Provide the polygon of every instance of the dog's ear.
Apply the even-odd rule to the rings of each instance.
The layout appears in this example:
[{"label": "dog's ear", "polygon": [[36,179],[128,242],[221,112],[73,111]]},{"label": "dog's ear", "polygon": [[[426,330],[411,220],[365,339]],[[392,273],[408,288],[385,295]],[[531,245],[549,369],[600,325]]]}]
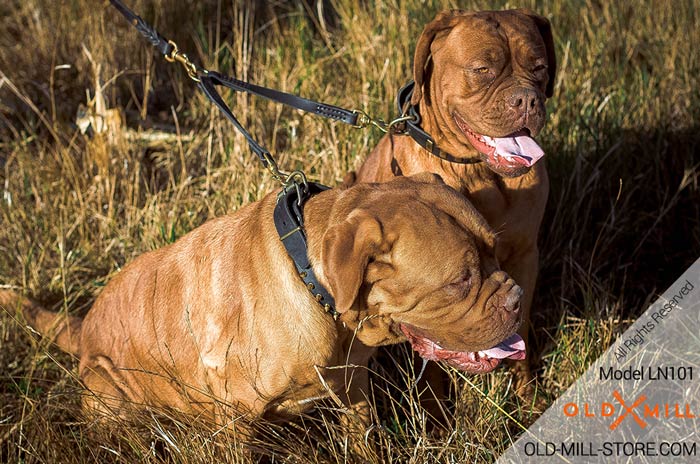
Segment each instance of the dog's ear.
[{"label": "dog's ear", "polygon": [[322,254],[323,271],[329,285],[336,304],[336,309],[341,313],[350,309],[355,302],[364,279],[365,272],[370,258],[379,251],[382,241],[382,227],[378,220],[366,211],[360,210],[355,210],[341,223],[330,228],[324,236]]},{"label": "dog's ear", "polygon": [[543,39],[547,55],[548,65],[548,81],[545,92],[545,96],[549,98],[553,96],[553,88],[555,83],[557,62],[554,47],[551,25],[548,19],[535,13],[528,9],[518,9],[516,11],[529,17],[534,21]]},{"label": "dog's ear", "polygon": [[425,67],[431,52],[431,45],[435,38],[440,32],[451,29],[455,25],[459,18],[468,14],[469,12],[461,10],[443,11],[437,15],[435,19],[426,25],[421,34],[416,45],[414,56],[413,71],[413,76],[415,84],[411,100],[411,104],[415,105],[419,103],[422,97],[422,86],[424,82],[425,72]]}]

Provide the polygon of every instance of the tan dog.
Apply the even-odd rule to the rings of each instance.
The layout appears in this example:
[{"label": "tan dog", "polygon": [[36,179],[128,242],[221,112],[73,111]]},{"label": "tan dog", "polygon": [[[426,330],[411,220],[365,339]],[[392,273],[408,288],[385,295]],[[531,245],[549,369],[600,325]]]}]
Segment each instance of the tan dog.
[{"label": "tan dog", "polygon": [[[445,361],[468,372],[485,372],[495,367],[502,358],[524,356],[524,344],[515,333],[520,323],[519,300],[522,290],[498,268],[494,254],[494,235],[482,218],[463,197],[429,174],[378,184],[364,184],[345,189],[329,190],[312,197],[303,209],[311,263],[320,282],[333,294],[340,317],[337,321],[323,310],[301,280],[276,231],[272,218],[276,200],[273,193],[229,216],[211,220],[167,247],[140,256],[116,275],[104,289],[83,321],[73,317],[66,321],[24,299],[25,318],[44,334],[56,325],[58,346],[80,356],[79,375],[85,386],[96,394],[85,396],[84,405],[90,412],[128,415],[128,407],[141,404],[192,412],[225,424],[242,415],[243,423],[259,417],[282,418],[311,408],[315,400],[330,396],[329,388],[367,421],[367,369],[326,368],[338,366],[365,366],[374,347],[408,340],[426,358]],[[17,296],[0,291],[0,302],[7,304]]]},{"label": "tan dog", "polygon": [[[529,315],[538,269],[537,237],[548,194],[548,178],[543,162],[535,163],[544,153],[530,137],[538,134],[545,123],[545,98],[552,95],[556,64],[550,24],[547,20],[526,10],[489,12],[450,11],[442,13],[426,26],[416,45],[414,68],[415,86],[410,104],[417,106],[423,128],[442,151],[469,164],[446,161],[429,153],[408,136],[385,136],[358,171],[354,182],[386,182],[397,175],[410,175],[422,172],[438,173],[450,186],[465,194],[498,234],[497,256],[501,267],[525,290],[522,302],[524,321],[519,334],[527,338]],[[532,378],[525,361],[518,365],[519,392]],[[352,174],[345,183],[353,183]]]}]

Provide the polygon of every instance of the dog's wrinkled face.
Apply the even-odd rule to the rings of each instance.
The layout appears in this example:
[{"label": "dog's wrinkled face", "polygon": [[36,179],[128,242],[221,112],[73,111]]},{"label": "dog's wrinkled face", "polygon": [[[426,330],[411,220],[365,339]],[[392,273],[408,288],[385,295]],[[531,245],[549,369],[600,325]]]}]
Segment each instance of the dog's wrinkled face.
[{"label": "dog's wrinkled face", "polygon": [[494,172],[511,177],[524,174],[544,153],[532,137],[540,132],[545,122],[545,101],[552,93],[556,65],[550,26],[547,20],[526,10],[474,12],[452,11],[443,13],[426,26],[417,44],[414,66],[414,77],[416,85],[412,101],[415,105],[423,99],[431,106],[442,129],[462,144],[476,150]]},{"label": "dog's wrinkled face", "polygon": [[[363,187],[361,205],[355,208],[345,221],[329,230],[324,238],[323,267],[338,306],[345,319],[364,320],[356,335],[366,346],[401,342],[407,339],[424,359],[446,362],[468,372],[488,372],[506,357],[521,359],[525,356],[523,339],[514,334],[521,322],[519,302],[522,291],[497,265],[494,252],[494,235],[481,217],[461,195],[443,184],[398,178],[389,183]],[[435,178],[421,175],[416,177],[422,181]]]}]

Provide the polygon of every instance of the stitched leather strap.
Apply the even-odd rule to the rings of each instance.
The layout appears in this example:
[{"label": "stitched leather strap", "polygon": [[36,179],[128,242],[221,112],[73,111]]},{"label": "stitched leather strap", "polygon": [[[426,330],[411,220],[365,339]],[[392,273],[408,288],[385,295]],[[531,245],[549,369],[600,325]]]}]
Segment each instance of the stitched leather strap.
[{"label": "stitched leather strap", "polygon": [[415,119],[406,121],[405,131],[401,132],[409,136],[426,151],[435,156],[446,161],[458,164],[475,164],[483,161],[479,158],[462,158],[456,157],[438,147],[433,138],[419,126],[421,121],[418,106],[410,103],[411,98],[415,84],[414,81],[409,81],[405,86],[400,89],[397,98],[399,113],[403,115],[410,115]]},{"label": "stitched leather strap", "polygon": [[295,95],[273,89],[260,86],[234,78],[235,77],[225,76],[213,71],[209,71],[208,74],[213,75],[219,85],[222,85],[237,91],[245,92],[307,112],[312,113],[327,118],[336,120],[351,125],[356,125],[358,121],[359,113],[336,106],[318,102]]}]

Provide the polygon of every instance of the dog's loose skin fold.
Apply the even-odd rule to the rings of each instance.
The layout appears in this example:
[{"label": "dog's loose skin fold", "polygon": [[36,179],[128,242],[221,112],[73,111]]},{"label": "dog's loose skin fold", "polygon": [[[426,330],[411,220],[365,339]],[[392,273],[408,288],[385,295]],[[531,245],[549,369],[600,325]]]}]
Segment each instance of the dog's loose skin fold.
[{"label": "dog's loose skin fold", "polygon": [[[170,245],[137,257],[108,283],[84,319],[60,317],[24,300],[24,315],[43,334],[56,324],[58,345],[80,356],[79,378],[94,394],[83,397],[87,412],[128,416],[129,407],[141,405],[174,408],[230,425],[234,418],[239,426],[260,417],[280,418],[312,408],[315,399],[329,396],[328,388],[364,421],[368,420],[366,367],[367,362],[376,346],[406,341],[402,327],[441,343],[442,348],[458,351],[475,351],[491,348],[515,332],[520,322],[518,299],[521,289],[498,268],[494,254],[494,233],[463,197],[431,175],[397,179],[385,184],[366,184],[327,191],[310,198],[304,209],[310,259],[320,282],[332,292],[341,316],[337,322],[318,304],[300,279],[275,230],[272,218],[276,199],[274,193],[227,216],[211,220]],[[0,291],[0,303],[7,304],[16,296]]]}]

